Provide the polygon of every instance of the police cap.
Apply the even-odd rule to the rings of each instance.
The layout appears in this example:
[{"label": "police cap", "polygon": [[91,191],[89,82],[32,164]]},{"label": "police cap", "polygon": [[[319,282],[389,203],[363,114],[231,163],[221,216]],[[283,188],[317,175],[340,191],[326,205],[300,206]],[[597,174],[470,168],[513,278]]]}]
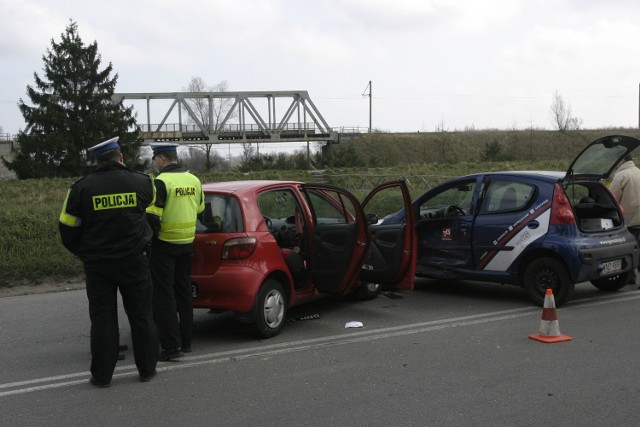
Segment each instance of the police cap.
[{"label": "police cap", "polygon": [[97,156],[103,153],[114,149],[119,148],[118,141],[120,137],[115,137],[97,144],[87,149],[89,152],[93,153],[93,155]]},{"label": "police cap", "polygon": [[171,152],[177,152],[177,148],[179,144],[175,143],[154,143],[150,144],[151,149],[152,147],[153,153],[153,157],[160,153]]}]

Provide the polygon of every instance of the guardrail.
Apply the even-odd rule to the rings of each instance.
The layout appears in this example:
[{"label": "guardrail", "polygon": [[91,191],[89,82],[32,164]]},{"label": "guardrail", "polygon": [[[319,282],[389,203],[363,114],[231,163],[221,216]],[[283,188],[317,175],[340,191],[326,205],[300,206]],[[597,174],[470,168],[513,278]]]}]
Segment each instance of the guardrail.
[{"label": "guardrail", "polygon": [[369,128],[365,127],[339,127],[335,128],[332,128],[332,130],[338,133],[343,134],[354,134],[367,133],[369,132]]},{"label": "guardrail", "polygon": [[397,180],[405,180],[410,191],[414,196],[419,194],[453,177],[452,176],[442,175],[424,175],[402,174],[370,174],[366,173],[358,174],[345,174],[327,169],[312,172],[318,181],[329,181],[346,189],[354,193],[370,191],[375,187],[384,183]]}]

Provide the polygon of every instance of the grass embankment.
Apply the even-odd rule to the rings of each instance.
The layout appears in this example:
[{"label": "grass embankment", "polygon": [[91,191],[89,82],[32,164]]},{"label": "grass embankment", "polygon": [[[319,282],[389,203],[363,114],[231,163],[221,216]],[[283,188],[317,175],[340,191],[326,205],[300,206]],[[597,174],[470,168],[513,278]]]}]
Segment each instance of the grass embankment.
[{"label": "grass embankment", "polygon": [[[588,142],[607,134],[620,133],[640,137],[640,131],[609,130],[562,134],[556,132],[500,131],[446,133],[394,134],[376,134],[364,135],[358,139],[330,146],[334,156],[355,155],[362,166],[353,168],[330,167],[320,176],[304,171],[266,171],[247,174],[236,172],[198,174],[203,183],[241,179],[287,179],[307,182],[321,180],[345,188],[362,199],[376,184],[394,179],[406,179],[414,196],[451,177],[484,170],[565,170],[575,156]],[[60,242],[58,230],[58,217],[68,187],[74,180],[60,179],[16,180],[0,181],[0,197],[2,201],[0,212],[0,285],[4,287],[22,284],[35,284],[54,279],[61,279],[82,275],[82,266],[78,259],[67,252]],[[494,161],[481,160],[491,152]]]}]

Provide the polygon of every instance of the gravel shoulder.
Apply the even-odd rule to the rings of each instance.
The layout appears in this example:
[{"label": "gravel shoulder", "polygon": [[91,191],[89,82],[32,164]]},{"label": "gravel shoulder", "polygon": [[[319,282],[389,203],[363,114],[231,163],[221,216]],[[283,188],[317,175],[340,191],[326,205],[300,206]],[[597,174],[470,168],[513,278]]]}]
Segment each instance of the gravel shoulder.
[{"label": "gravel shoulder", "polygon": [[39,283],[17,283],[14,285],[6,285],[0,286],[0,298],[36,294],[59,292],[82,289],[86,288],[84,278],[83,276],[64,279],[55,279],[45,280]]}]

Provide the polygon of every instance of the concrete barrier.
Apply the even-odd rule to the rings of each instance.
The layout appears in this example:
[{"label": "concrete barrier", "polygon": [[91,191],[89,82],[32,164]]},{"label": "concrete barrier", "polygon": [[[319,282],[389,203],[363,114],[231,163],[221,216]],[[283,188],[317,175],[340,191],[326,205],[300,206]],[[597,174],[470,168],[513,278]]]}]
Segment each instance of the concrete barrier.
[{"label": "concrete barrier", "polygon": [[[0,156],[1,156],[8,160],[13,160],[13,141],[0,141]],[[8,170],[2,161],[0,159],[0,180],[14,179],[16,177],[14,172]]]},{"label": "concrete barrier", "polygon": [[2,155],[6,155],[10,154],[13,150],[14,145],[12,141],[0,141],[0,156]]}]

